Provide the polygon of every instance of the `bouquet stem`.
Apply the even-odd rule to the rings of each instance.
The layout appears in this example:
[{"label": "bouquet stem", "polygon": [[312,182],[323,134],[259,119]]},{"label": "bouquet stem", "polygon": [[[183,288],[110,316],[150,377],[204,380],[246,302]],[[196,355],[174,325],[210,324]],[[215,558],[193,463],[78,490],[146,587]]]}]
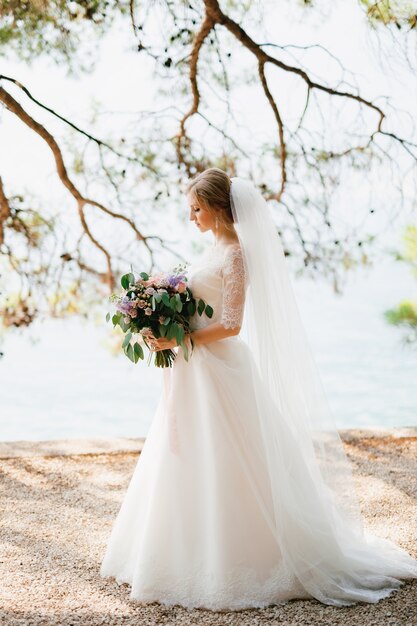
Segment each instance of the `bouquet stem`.
[{"label": "bouquet stem", "polygon": [[155,353],[155,367],[171,367],[176,357],[176,352],[170,349],[160,350]]}]

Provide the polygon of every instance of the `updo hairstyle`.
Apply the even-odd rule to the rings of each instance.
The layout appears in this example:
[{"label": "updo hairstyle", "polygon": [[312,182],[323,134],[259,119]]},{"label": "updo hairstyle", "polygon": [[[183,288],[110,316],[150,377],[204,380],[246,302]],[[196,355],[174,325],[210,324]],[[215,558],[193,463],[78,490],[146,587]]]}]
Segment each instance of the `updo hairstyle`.
[{"label": "updo hairstyle", "polygon": [[233,218],[230,201],[230,192],[231,182],[229,177],[223,170],[213,167],[205,170],[191,179],[186,188],[186,193],[191,195],[194,201],[205,208],[230,230],[233,230]]}]

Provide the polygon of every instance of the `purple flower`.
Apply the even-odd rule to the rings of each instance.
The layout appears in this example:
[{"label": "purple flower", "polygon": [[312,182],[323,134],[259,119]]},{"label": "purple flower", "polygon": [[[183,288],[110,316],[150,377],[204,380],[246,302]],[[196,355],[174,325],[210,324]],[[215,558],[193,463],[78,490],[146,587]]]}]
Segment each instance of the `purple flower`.
[{"label": "purple flower", "polygon": [[133,307],[133,304],[127,296],[123,296],[121,300],[118,304],[116,308],[120,311],[125,314],[130,314],[131,311]]},{"label": "purple flower", "polygon": [[168,281],[170,286],[174,288],[176,287],[178,283],[184,280],[185,276],[185,274],[173,274],[169,276],[168,277]]}]

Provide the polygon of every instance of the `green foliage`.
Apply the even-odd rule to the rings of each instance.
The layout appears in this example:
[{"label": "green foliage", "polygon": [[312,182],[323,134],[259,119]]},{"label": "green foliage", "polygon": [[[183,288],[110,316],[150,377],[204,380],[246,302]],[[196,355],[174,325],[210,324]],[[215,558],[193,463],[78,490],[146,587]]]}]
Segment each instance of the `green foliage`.
[{"label": "green foliage", "polygon": [[[405,299],[399,303],[396,307],[385,311],[384,316],[388,323],[400,327],[406,331],[403,338],[406,343],[410,343],[417,344],[417,300],[409,299]],[[412,269],[417,280],[417,227],[413,225],[409,225],[405,230],[403,237],[403,252],[396,255],[396,259],[407,263]]]},{"label": "green foliage", "polygon": [[417,301],[407,300],[403,300],[395,309],[387,310],[384,315],[390,324],[397,325],[417,326]]},{"label": "green foliage", "polygon": [[388,26],[393,25],[398,29],[405,27],[412,29],[416,27],[417,23],[417,8],[415,2],[404,0],[360,0],[360,3],[365,10],[369,22],[374,26]]},{"label": "green foliage", "polygon": [[82,55],[83,47],[91,43],[91,33],[101,37],[111,26],[117,14],[126,14],[129,10],[129,2],[112,0],[75,0],[68,2],[61,0],[29,0],[25,1],[15,0],[2,0],[0,4],[0,52],[13,50],[20,58],[28,62],[41,55],[46,54],[58,62],[66,60],[69,70],[72,63],[83,70],[92,69],[84,63],[86,58],[92,63],[91,46],[88,55]]},{"label": "green foliage", "polygon": [[[410,225],[406,229],[403,238],[403,242],[404,252],[403,259],[409,263],[413,266],[414,271],[417,271],[417,227]],[[416,275],[417,278],[417,272]]]}]

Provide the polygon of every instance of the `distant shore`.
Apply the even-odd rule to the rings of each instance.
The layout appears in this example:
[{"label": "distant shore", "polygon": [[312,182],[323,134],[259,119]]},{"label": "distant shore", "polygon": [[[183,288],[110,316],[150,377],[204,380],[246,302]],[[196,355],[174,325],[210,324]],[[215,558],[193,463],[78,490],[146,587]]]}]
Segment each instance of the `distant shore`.
[{"label": "distant shore", "polygon": [[[318,624],[322,626],[415,626],[417,581],[407,582],[397,593],[379,603],[339,608],[326,606],[314,601],[292,601],[285,605],[224,614],[198,609],[190,611],[178,606],[168,608],[158,604],[142,605],[129,598],[130,587],[99,576],[99,569],[108,537],[144,443],[145,438],[97,438],[48,441],[20,441],[0,443],[0,494],[2,514],[0,574],[2,582],[0,592],[0,624],[40,626],[72,626],[76,624],[91,626],[130,626],[140,624],[230,626],[281,625]],[[416,515],[417,487],[417,427],[389,429],[340,430],[352,467],[366,527],[376,534],[389,538],[417,557]]]}]

